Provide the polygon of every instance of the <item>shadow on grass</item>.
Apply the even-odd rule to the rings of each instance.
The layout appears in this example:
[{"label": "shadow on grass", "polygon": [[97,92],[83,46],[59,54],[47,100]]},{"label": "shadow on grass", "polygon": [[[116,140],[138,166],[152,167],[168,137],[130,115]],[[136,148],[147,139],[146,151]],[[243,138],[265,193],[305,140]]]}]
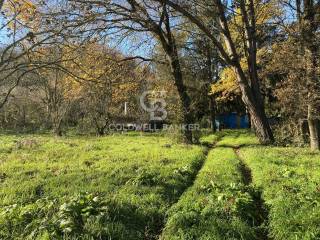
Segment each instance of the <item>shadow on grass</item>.
[{"label": "shadow on grass", "polygon": [[268,229],[269,221],[269,210],[262,197],[262,189],[256,187],[251,184],[253,179],[251,170],[242,157],[240,153],[240,147],[237,148],[234,148],[234,152],[239,160],[239,170],[242,176],[242,183],[248,187],[248,192],[252,198],[253,202],[251,211],[253,212],[252,216],[254,220],[253,222],[253,226],[257,227],[256,233],[259,240],[269,240],[269,233]]},{"label": "shadow on grass", "polygon": [[257,147],[262,145],[259,143],[245,143],[243,144],[218,144],[217,147],[228,148],[239,149],[245,147]]},{"label": "shadow on grass", "polygon": [[27,205],[15,205],[4,207],[0,212],[0,220],[1,226],[0,239],[46,239],[49,237],[51,239],[112,239],[127,240],[146,239],[150,240],[157,239],[163,225],[165,216],[158,208],[134,205],[123,201],[118,201],[115,199],[106,199],[106,197],[99,197],[88,194],[84,194],[68,200],[64,204],[60,205],[54,200],[42,199]]}]

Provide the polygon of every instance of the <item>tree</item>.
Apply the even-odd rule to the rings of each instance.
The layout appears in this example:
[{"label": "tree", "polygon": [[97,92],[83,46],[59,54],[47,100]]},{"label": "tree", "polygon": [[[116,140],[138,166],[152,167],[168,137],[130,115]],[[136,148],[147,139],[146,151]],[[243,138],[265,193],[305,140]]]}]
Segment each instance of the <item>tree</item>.
[{"label": "tree", "polygon": [[244,102],[254,122],[256,133],[261,142],[265,144],[272,143],[274,139],[272,131],[265,113],[263,97],[262,98],[260,87],[260,80],[257,71],[257,53],[256,30],[256,18],[254,0],[249,0],[247,4],[244,0],[240,0],[239,3],[240,14],[244,24],[243,31],[246,37],[246,44],[243,51],[247,57],[247,62],[248,74],[246,75],[241,63],[241,57],[238,51],[234,40],[232,37],[230,30],[230,22],[229,20],[234,12],[232,6],[236,6],[237,3],[228,3],[225,5],[219,0],[214,0],[213,4],[209,4],[206,10],[212,14],[216,14],[219,21],[215,26],[220,33],[221,31],[224,42],[224,46],[212,32],[212,28],[206,25],[199,17],[192,14],[192,11],[196,11],[201,2],[195,1],[195,4],[180,4],[175,1],[165,0],[157,0],[161,2],[165,2],[171,7],[185,16],[193,23],[210,39],[212,43],[218,50],[222,58],[227,65],[231,66],[236,74],[238,83],[241,90],[243,102]]},{"label": "tree", "polygon": [[317,115],[319,114],[320,94],[320,80],[319,73],[320,75],[319,62],[319,39],[317,35],[317,30],[318,32],[320,22],[317,15],[319,13],[317,12],[320,7],[320,3],[318,1],[317,5],[314,0],[304,0],[302,6],[302,1],[297,1],[297,8],[298,14],[299,28],[301,32],[301,42],[302,48],[304,52],[304,60],[306,64],[307,76],[307,84],[309,92],[307,100],[308,114],[307,114],[309,130],[311,150],[320,150],[319,133],[319,118]]},{"label": "tree", "polygon": [[5,1],[6,0],[0,0],[0,12],[2,9],[3,5]]},{"label": "tree", "polygon": [[[319,76],[320,72],[319,65],[319,34],[318,34],[320,19],[320,3],[315,1],[281,1],[282,7],[292,11],[292,20],[280,19],[280,27],[286,37],[285,39],[277,49],[274,55],[275,59],[269,68],[275,72],[280,72],[285,75],[278,92],[282,109],[287,113],[289,118],[292,118],[296,121],[302,122],[306,119],[308,123],[309,137],[310,146],[312,150],[319,150],[319,132],[320,80]],[[282,55],[286,49],[286,56]]]},{"label": "tree", "polygon": [[0,97],[0,109],[4,107],[16,87],[22,84],[23,80],[27,78],[28,75],[45,68],[51,68],[59,64],[62,59],[55,59],[49,62],[47,58],[42,58],[40,62],[38,58],[34,59],[33,56],[40,53],[42,48],[47,46],[59,44],[62,46],[66,39],[73,40],[69,30],[75,27],[72,21],[66,24],[61,25],[58,21],[52,21],[53,17],[57,15],[55,12],[49,12],[46,1],[36,0],[10,0],[10,1],[0,1],[1,14],[0,17],[0,28],[2,32],[2,36],[0,40],[1,47],[0,52],[0,84],[1,88]]},{"label": "tree", "polygon": [[[116,33],[122,32],[122,38],[134,33],[146,33],[150,36],[157,39],[166,54],[176,88],[177,88],[182,105],[183,121],[184,124],[192,124],[192,114],[190,110],[190,105],[191,101],[184,82],[179,54],[179,51],[174,31],[173,12],[169,10],[168,6],[164,3],[158,3],[154,1],[150,4],[146,2],[133,0],[107,2],[103,1],[86,2],[81,0],[72,0],[71,2],[77,5],[82,9],[87,7],[91,9],[92,22],[101,22],[105,23],[105,29],[110,35],[110,31],[116,29]],[[187,142],[192,142],[192,133],[187,127],[184,131],[184,135]],[[94,18],[95,14],[99,17]],[[144,59],[142,56],[140,59]]]},{"label": "tree", "polygon": [[[277,28],[274,23],[279,16],[282,16],[282,12],[277,1],[271,1],[262,3],[259,1],[255,1],[254,3],[256,19],[256,30],[255,39],[257,47],[256,56],[257,71],[260,82],[260,89],[265,104],[268,103],[269,98],[268,97],[266,88],[268,84],[268,73],[265,69],[267,65],[266,60],[273,54],[270,50],[273,44],[279,40],[277,33]],[[212,85],[212,93],[217,96],[218,106],[222,109],[229,109],[229,111],[236,111],[244,113],[246,110],[241,101],[241,91],[237,80],[237,76],[233,69],[231,65],[222,67],[219,74],[221,79],[216,83]],[[235,12],[233,16],[230,16],[229,25],[230,33],[241,58],[240,60],[240,64],[247,77],[250,71],[248,63],[249,63],[247,51],[247,36],[245,33],[245,26],[244,19],[241,13],[240,5],[239,4],[234,7],[233,11]],[[250,125],[254,128],[254,124]],[[267,112],[270,109],[266,109]]]},{"label": "tree", "polygon": [[[122,61],[124,56],[115,51],[110,49],[104,45],[95,42],[91,42],[79,49],[77,58],[72,61],[70,69],[80,82],[80,90],[78,94],[80,98],[80,105],[85,118],[89,119],[91,125],[95,128],[97,135],[103,136],[109,130],[108,127],[113,121],[120,121],[122,116],[123,119],[134,117],[133,111],[137,109],[135,98],[140,92],[142,82],[144,81],[141,69],[133,61]],[[127,115],[124,115],[124,104],[127,103],[130,109]]]},{"label": "tree", "polygon": [[[219,58],[217,55],[215,50],[205,36],[201,36],[195,27],[188,23],[186,24],[181,24],[180,27],[186,30],[180,32],[176,32],[177,45],[180,49],[179,54],[181,67],[183,75],[184,83],[186,87],[188,95],[190,96],[191,106],[190,110],[193,116],[193,121],[202,123],[206,127],[210,126],[214,132],[215,130],[215,102],[213,96],[209,94],[210,92],[210,86],[212,82],[216,81],[219,64]],[[158,83],[154,84],[158,86],[158,90],[164,89],[169,93],[166,95],[171,97],[166,99],[167,104],[166,108],[168,111],[169,121],[176,121],[181,115],[179,108],[181,105],[180,99],[174,96],[178,96],[178,92],[172,86],[172,74],[170,74],[170,66],[162,63],[165,62],[165,54],[161,48],[157,48],[153,58],[156,59],[161,59],[161,61],[154,62],[156,73]]]},{"label": "tree", "polygon": [[215,48],[211,43],[195,26],[188,23],[186,30],[187,38],[182,46],[183,50],[183,56],[182,58],[183,68],[189,93],[192,101],[192,111],[197,119],[202,121],[206,119],[210,121],[210,126],[213,132],[217,131],[215,122],[216,114],[216,101],[215,97],[211,92],[211,84],[215,83],[219,78],[219,70],[222,66],[222,62]]}]

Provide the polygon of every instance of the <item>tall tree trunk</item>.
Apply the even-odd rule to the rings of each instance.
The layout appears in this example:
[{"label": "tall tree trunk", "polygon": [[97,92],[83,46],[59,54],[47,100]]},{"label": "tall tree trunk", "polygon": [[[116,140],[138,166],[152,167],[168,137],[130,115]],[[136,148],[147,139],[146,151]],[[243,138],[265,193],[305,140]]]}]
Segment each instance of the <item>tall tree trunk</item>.
[{"label": "tall tree trunk", "polygon": [[[213,65],[213,55],[212,50],[210,45],[208,43],[207,47],[205,44],[206,50],[207,48],[206,54],[207,62],[206,60],[206,65],[207,71],[206,71],[208,82],[207,86],[207,90],[206,94],[208,95],[209,109],[210,116],[211,128],[211,129],[214,134],[217,130],[216,123],[216,100],[214,95],[210,95],[211,89],[211,84],[215,81],[213,80],[218,79],[218,71],[215,69],[218,68],[217,64],[217,60],[216,62],[216,65],[214,65],[214,70],[212,69]],[[214,76],[213,77],[214,74],[212,73],[215,73],[215,79]]]},{"label": "tall tree trunk", "polygon": [[317,74],[317,67],[318,69],[317,60],[316,47],[310,46],[305,52],[306,61],[307,65],[307,73],[308,71],[307,77],[308,77],[307,81],[309,89],[308,98],[308,111],[307,115],[309,131],[310,143],[311,150],[314,151],[320,150],[319,137],[319,127],[318,120],[319,112],[317,112],[317,107],[316,105],[318,101],[319,95],[318,97],[319,91],[319,83],[320,85],[319,77]]},{"label": "tall tree trunk", "polygon": [[55,136],[61,137],[62,135],[62,131],[61,127],[62,123],[62,120],[57,120],[57,122],[54,122],[53,125],[53,132]]},{"label": "tall tree trunk", "polygon": [[318,128],[319,124],[318,119],[315,119],[313,114],[314,110],[313,106],[309,104],[308,107],[308,125],[309,129],[310,143],[311,149],[312,151],[316,151],[319,150],[320,145],[319,142],[319,133]]},{"label": "tall tree trunk", "polygon": [[[319,52],[319,45],[317,41],[317,31],[319,22],[317,21],[316,16],[317,14],[315,9],[315,5],[313,0],[303,0],[303,6],[304,10],[303,12],[303,16],[299,15],[300,14],[298,11],[299,21],[299,28],[301,32],[302,39],[301,46],[304,51],[304,56],[303,60],[305,61],[307,74],[307,82],[306,80],[308,91],[308,111],[307,116],[309,128],[310,146],[313,151],[320,149],[319,142],[319,128],[317,116],[319,114],[317,111],[317,102],[319,101],[320,87],[320,78],[318,72],[319,64],[318,60]],[[296,2],[299,3],[298,9],[301,9],[300,2]]]},{"label": "tall tree trunk", "polygon": [[217,130],[215,119],[216,117],[216,104],[214,96],[210,95],[209,98],[210,117],[211,125],[211,129],[214,134]]},{"label": "tall tree trunk", "polygon": [[191,100],[187,92],[187,88],[184,84],[182,71],[180,62],[179,55],[175,38],[171,31],[171,27],[170,18],[167,10],[167,6],[165,4],[163,7],[163,20],[165,27],[165,32],[158,28],[156,28],[155,32],[158,36],[164,50],[169,60],[171,71],[182,105],[183,120],[183,124],[188,127],[182,129],[185,139],[186,143],[192,143],[193,139],[192,138],[192,132],[188,126],[192,124],[193,118],[191,111]]},{"label": "tall tree trunk", "polygon": [[188,143],[192,143],[192,132],[189,128],[188,126],[191,124],[193,119],[190,107],[191,103],[191,100],[187,92],[186,86],[185,86],[183,81],[183,77],[179,60],[177,51],[171,51],[173,52],[168,52],[168,54],[170,65],[171,70],[175,81],[175,85],[177,88],[182,105],[183,120],[183,124],[188,125],[186,126],[188,127],[183,129],[183,133],[186,141]]},{"label": "tall tree trunk", "polygon": [[310,80],[309,87],[311,87],[311,91],[309,92],[308,117],[309,132],[310,140],[310,146],[312,151],[315,151],[320,150],[319,137],[319,123],[318,125],[319,112],[317,112],[317,109],[316,105],[319,100],[320,95],[319,97],[320,92],[319,87],[320,84],[319,75],[317,74],[318,70],[318,61],[317,56],[318,48],[315,37],[314,37],[310,40],[312,41],[308,51],[310,56],[310,66],[307,71],[310,71],[310,77],[309,75]]},{"label": "tall tree trunk", "polygon": [[[264,103],[262,98],[256,64],[256,53],[255,26],[252,24],[255,20],[253,15],[251,20],[252,22],[250,25],[246,8],[244,2],[241,0],[242,6],[241,10],[246,27],[246,33],[248,40],[247,46],[249,77],[246,76],[240,63],[240,58],[237,52],[236,47],[230,32],[227,18],[226,18],[224,6],[220,0],[216,0],[220,16],[220,24],[224,34],[224,38],[227,52],[232,57],[230,65],[232,66],[236,74],[238,82],[242,95],[242,99],[251,116],[252,122],[254,124],[255,132],[257,136],[262,144],[270,144],[274,142],[274,137],[265,112]],[[250,7],[254,8],[253,5]]]},{"label": "tall tree trunk", "polygon": [[252,90],[247,83],[247,79],[245,75],[240,66],[234,68],[237,75],[238,82],[242,93],[242,99],[246,106],[250,115],[252,123],[253,123],[255,132],[257,136],[262,144],[270,144],[274,142],[274,137],[266,115],[265,113],[263,104],[261,104],[259,100],[257,100],[252,92]]},{"label": "tall tree trunk", "polygon": [[[223,33],[225,45],[222,44],[220,39],[219,39],[213,34],[211,29],[202,22],[198,17],[194,15],[180,4],[170,0],[166,0],[166,3],[189,19],[193,23],[198,26],[201,31],[208,36],[214,46],[216,47],[220,54],[222,59],[230,66],[232,66],[236,74],[242,94],[242,98],[253,120],[256,130],[257,135],[261,143],[266,144],[274,142],[274,139],[272,131],[265,113],[264,105],[258,83],[258,78],[256,72],[252,72],[253,79],[248,78],[245,74],[240,64],[240,60],[236,47],[229,30],[229,23],[227,18],[224,4],[223,4],[221,0],[215,0],[214,3],[216,4],[217,8],[221,31]],[[255,21],[254,16],[252,1],[251,0],[250,13],[252,17],[250,20],[251,22],[251,28],[249,32],[251,32],[251,40],[254,39],[255,29],[253,23]],[[255,59],[256,49],[251,49],[251,63],[252,65],[247,68],[256,68],[256,57]],[[246,9],[243,10],[247,13]]]},{"label": "tall tree trunk", "polygon": [[2,9],[3,5],[5,1],[6,0],[0,0],[0,12]]}]

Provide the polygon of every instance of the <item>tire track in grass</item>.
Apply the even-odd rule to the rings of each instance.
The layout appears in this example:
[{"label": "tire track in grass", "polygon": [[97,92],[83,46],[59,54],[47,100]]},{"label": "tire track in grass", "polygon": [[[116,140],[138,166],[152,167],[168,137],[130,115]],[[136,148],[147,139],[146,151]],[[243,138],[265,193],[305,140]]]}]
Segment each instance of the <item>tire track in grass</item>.
[{"label": "tire track in grass", "polygon": [[[203,147],[203,154],[201,163],[197,167],[195,170],[195,173],[189,178],[190,184],[186,186],[185,187],[183,190],[175,200],[171,202],[167,209],[169,209],[179,201],[181,196],[190,188],[193,186],[199,173],[203,167],[207,159],[209,153],[211,149],[207,145],[203,145],[201,144]],[[144,240],[152,240],[159,239],[161,236],[164,228],[166,224],[166,219],[163,218],[155,231],[155,235],[154,235],[150,237],[145,237]]]},{"label": "tire track in grass", "polygon": [[199,173],[194,185],[183,195],[177,204],[170,209],[167,224],[160,239],[165,240],[193,240],[197,239],[216,240],[234,239],[257,240],[261,240],[257,236],[255,224],[253,217],[252,211],[247,211],[249,208],[254,210],[252,199],[242,181],[242,177],[238,168],[239,162],[232,148],[218,147],[210,151],[204,166]]},{"label": "tire track in grass", "polygon": [[[179,198],[174,202],[173,202],[169,208],[169,209],[178,202],[183,194],[188,191],[188,189],[192,188],[193,187],[198,175],[208,159],[209,152],[213,149],[215,148],[216,144],[220,141],[223,136],[223,135],[220,136],[218,135],[216,140],[214,142],[210,143],[206,142],[198,144],[204,148],[203,153],[203,160],[199,167],[196,169],[196,173],[193,176],[190,182],[191,182],[189,186],[186,187],[182,193],[181,193]],[[166,224],[166,221],[165,221],[162,226],[159,227],[158,234],[159,239],[162,235],[163,230]]]},{"label": "tire track in grass", "polygon": [[[223,146],[220,146],[219,142],[210,148],[206,148],[206,159],[196,175],[193,183],[186,189],[187,195],[181,194],[178,205],[174,206],[169,214],[166,225],[161,234],[160,239],[167,239],[184,240],[197,239],[201,236],[204,239],[223,239],[227,236],[237,239],[244,239],[269,240],[267,224],[268,222],[268,215],[260,191],[252,186],[252,179],[251,170],[242,159],[240,155],[240,147],[233,144],[225,145],[222,139]],[[202,169],[206,168],[209,174],[207,181],[212,178],[211,184],[206,184],[205,175]],[[209,154],[211,157],[210,161],[214,161],[216,165],[208,164]],[[235,136],[230,139],[230,135],[228,141],[236,140],[239,136]],[[225,150],[230,151],[231,155],[225,155]],[[212,224],[209,229],[206,224]],[[213,217],[212,222],[207,220]],[[209,150],[218,151],[214,153]],[[210,211],[212,215],[207,215]]]},{"label": "tire track in grass", "polygon": [[[196,175],[195,173],[192,179],[191,184],[187,187],[185,188],[184,192],[181,193],[180,197],[190,188],[192,188],[194,184],[199,173],[204,166],[206,162],[208,159],[209,152],[216,147],[217,143],[222,139],[224,135],[218,135],[216,140],[214,142],[210,143],[203,143],[199,144],[204,148],[204,154],[202,163],[197,170]],[[180,200],[178,199],[176,202],[177,202]],[[173,203],[172,205],[174,205]]]},{"label": "tire track in grass", "polygon": [[241,172],[243,179],[242,179],[244,184],[248,186],[249,185],[252,183],[252,175],[251,170],[248,166],[243,160],[240,154],[240,147],[236,147],[234,148],[233,148],[235,153],[237,156],[239,160],[239,171]]},{"label": "tire track in grass", "polygon": [[[259,218],[258,220],[257,218],[257,224],[259,228],[257,232],[259,239],[264,240],[270,240],[269,235],[268,227],[269,219],[268,220],[269,213],[268,209],[262,197],[262,191],[259,189],[254,188],[255,190],[253,195],[252,193],[252,198],[255,202],[256,203],[256,207],[255,211],[257,211]],[[247,164],[245,162],[241,155],[240,149],[242,148],[238,147],[234,147],[233,149],[239,160],[239,171],[241,171],[243,184],[247,186],[252,186],[252,174],[251,170]]]}]

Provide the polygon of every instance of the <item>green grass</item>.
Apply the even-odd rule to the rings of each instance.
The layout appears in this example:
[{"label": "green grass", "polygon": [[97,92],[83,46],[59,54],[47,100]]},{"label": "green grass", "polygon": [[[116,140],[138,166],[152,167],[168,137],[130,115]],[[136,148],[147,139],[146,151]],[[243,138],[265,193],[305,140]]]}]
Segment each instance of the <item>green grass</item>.
[{"label": "green grass", "polygon": [[168,220],[165,228],[163,232],[162,239],[169,240],[189,240],[193,239],[206,240],[235,239],[258,239],[256,221],[255,202],[254,200],[256,192],[252,189],[243,185],[242,181],[242,177],[239,171],[239,161],[232,148],[219,148],[211,150],[204,166],[198,175],[194,184],[189,190],[185,192],[177,204],[172,207],[168,213]]},{"label": "green grass", "polygon": [[165,212],[179,197],[192,182],[204,159],[203,148],[195,146],[176,144],[168,138],[156,136],[109,136],[101,138],[85,137],[54,138],[49,136],[27,136],[19,137],[1,135],[0,140],[0,235],[0,239],[45,239],[51,235],[55,239],[66,237],[80,239],[80,234],[83,239],[89,239],[93,236],[108,239],[155,239],[163,224]]},{"label": "green grass", "polygon": [[202,145],[211,146],[212,146],[218,142],[225,134],[225,132],[220,131],[222,132],[217,132],[213,134],[214,133],[203,134],[205,135],[201,137],[199,141]]},{"label": "green grass", "polygon": [[[183,194],[179,202],[171,208],[168,214],[168,220],[162,238],[164,239],[262,239],[267,233],[270,239],[280,240],[287,239],[294,240],[299,239],[312,240],[320,238],[320,153],[312,153],[309,149],[289,147],[285,148],[260,146],[253,134],[245,131],[225,131],[225,136],[216,144],[217,148],[210,153],[206,163],[197,178],[193,187]],[[243,186],[239,174],[239,162],[234,154],[234,149],[240,148],[240,154],[241,158],[251,170],[252,182],[249,186]],[[226,203],[230,204],[230,199],[239,199],[242,204],[238,205],[233,200],[231,206],[232,212],[226,212]],[[263,223],[254,225],[253,220]],[[227,184],[235,186],[230,188]],[[268,211],[266,216],[265,207]],[[220,200],[225,198],[225,202]]]},{"label": "green grass", "polygon": [[259,141],[258,140],[254,135],[253,133],[246,130],[236,130],[238,131],[230,130],[225,130],[223,131],[225,136],[217,144],[217,146],[225,147],[229,147],[236,148],[253,145],[259,145]]},{"label": "green grass", "polygon": [[320,154],[312,153],[308,149],[298,148],[261,147],[248,147],[241,150],[241,154],[249,166],[252,170],[253,179],[253,183],[263,188],[263,197],[266,203],[270,207],[269,216],[270,224],[269,229],[272,239],[279,240],[288,239],[292,240],[301,239],[307,240],[316,239],[320,239]]},{"label": "green grass", "polygon": [[[56,138],[46,135],[0,135],[0,239],[126,239],[130,240],[151,239],[176,240],[264,239],[266,233],[273,240],[293,239],[313,240],[320,238],[320,154],[311,152],[304,148],[286,148],[261,146],[253,134],[247,131],[227,131],[205,135],[199,141],[205,145],[216,145],[204,162],[206,150],[202,147],[180,144],[163,134],[135,134],[107,136],[100,138],[79,136]],[[251,169],[252,183],[246,186],[241,166],[240,159]],[[264,206],[268,206],[269,216],[265,216]],[[237,157],[238,149],[241,159]]]}]

